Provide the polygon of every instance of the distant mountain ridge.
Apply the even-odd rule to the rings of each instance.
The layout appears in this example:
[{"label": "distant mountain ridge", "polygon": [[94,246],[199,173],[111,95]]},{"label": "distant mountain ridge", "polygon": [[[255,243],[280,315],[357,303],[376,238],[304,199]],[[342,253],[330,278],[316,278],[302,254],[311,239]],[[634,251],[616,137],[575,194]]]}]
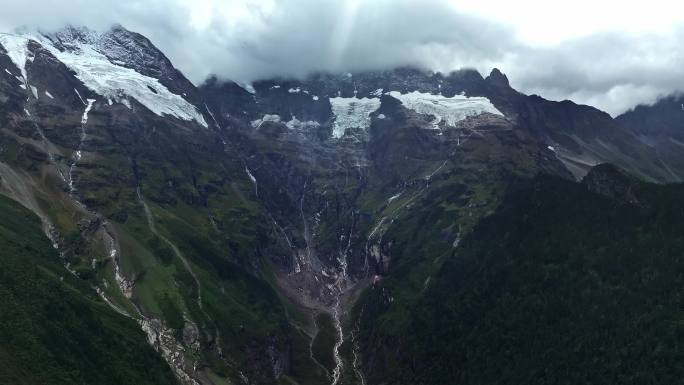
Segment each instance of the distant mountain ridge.
[{"label": "distant mountain ridge", "polygon": [[655,149],[659,156],[670,171],[676,181],[684,180],[684,176],[681,172],[681,168],[684,163],[682,155],[682,149],[684,145],[684,98],[680,95],[671,95],[661,99],[652,106],[641,105],[617,117],[616,121],[640,138],[643,142]]}]

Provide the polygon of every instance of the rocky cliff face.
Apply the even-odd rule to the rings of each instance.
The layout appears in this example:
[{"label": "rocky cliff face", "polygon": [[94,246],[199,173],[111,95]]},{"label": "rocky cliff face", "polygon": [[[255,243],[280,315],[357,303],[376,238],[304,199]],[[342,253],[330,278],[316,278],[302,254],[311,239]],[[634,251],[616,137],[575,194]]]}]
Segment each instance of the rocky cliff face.
[{"label": "rocky cliff face", "polygon": [[27,33],[0,36],[0,190],[41,216],[45,230],[61,253],[64,265],[93,287],[114,310],[138,321],[150,341],[183,384],[272,383],[289,379],[301,384],[363,383],[373,361],[355,337],[363,333],[354,306],[362,312],[366,303],[365,288],[382,281],[387,309],[400,315],[422,291],[448,254],[482,217],[494,211],[511,180],[547,173],[570,179],[581,177],[598,162],[612,162],[644,178],[662,181],[672,177],[653,149],[601,111],[569,102],[558,103],[517,93],[497,69],[486,78],[472,70],[461,70],[447,75],[406,68],[383,72],[348,74],[317,74],[301,80],[271,79],[245,86],[211,79],[197,89],[144,37],[117,26],[105,33],[70,27],[53,34]]}]

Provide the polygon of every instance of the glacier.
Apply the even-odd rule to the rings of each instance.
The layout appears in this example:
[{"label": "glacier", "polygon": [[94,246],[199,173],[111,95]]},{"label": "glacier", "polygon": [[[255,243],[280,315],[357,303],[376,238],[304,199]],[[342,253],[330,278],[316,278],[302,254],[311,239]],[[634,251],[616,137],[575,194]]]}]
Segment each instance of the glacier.
[{"label": "glacier", "polygon": [[452,97],[446,97],[440,94],[435,94],[423,93],[416,91],[409,93],[401,93],[397,91],[390,91],[388,95],[400,101],[406,108],[414,111],[420,114],[431,115],[436,119],[431,123],[436,130],[443,121],[446,126],[455,126],[458,122],[463,120],[470,116],[475,116],[484,113],[488,113],[501,116],[505,116],[485,97],[470,97],[463,95],[456,95]]},{"label": "glacier", "polygon": [[371,114],[380,108],[381,103],[379,98],[352,98],[336,97],[330,99],[333,114],[335,118],[332,135],[336,140],[344,136],[347,129],[354,128],[360,128],[365,130],[369,128],[371,123],[370,113]]},{"label": "glacier", "polygon": [[0,34],[0,43],[8,52],[8,56],[21,72],[25,82],[27,81],[26,62],[31,60],[27,41],[32,40],[40,44],[56,58],[74,72],[76,77],[89,89],[99,95],[130,107],[129,97],[134,99],[152,112],[159,116],[172,116],[185,121],[195,121],[205,128],[209,126],[197,108],[182,97],[171,92],[156,79],[139,73],[133,69],[125,67],[114,62],[98,50],[95,37],[85,42],[76,40],[68,42],[61,41],[63,49],[58,48],[56,44],[48,37],[39,33],[28,33],[20,35],[6,34]]}]

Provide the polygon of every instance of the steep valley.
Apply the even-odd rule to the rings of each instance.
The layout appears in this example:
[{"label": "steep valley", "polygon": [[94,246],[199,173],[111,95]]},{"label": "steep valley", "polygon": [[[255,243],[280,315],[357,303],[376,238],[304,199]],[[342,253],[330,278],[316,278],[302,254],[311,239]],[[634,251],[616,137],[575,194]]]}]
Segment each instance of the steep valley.
[{"label": "steep valley", "polygon": [[[562,239],[563,227],[549,229],[562,242],[546,245],[517,233],[528,210],[542,223],[553,222],[543,210],[563,206],[556,218],[572,217],[573,208],[593,207],[600,213],[569,224],[582,227],[606,214],[605,229],[624,220],[631,205],[641,208],[657,229],[679,217],[667,217],[657,198],[665,195],[673,210],[680,210],[673,197],[680,187],[651,184],[679,181],[680,164],[602,111],[570,102],[554,102],[516,92],[498,69],[486,77],[468,68],[445,75],[412,68],[344,74],[313,74],[303,79],[269,79],[246,86],[213,78],[196,88],[147,38],[118,26],[104,33],[71,26],[53,34],[34,32],[0,35],[0,194],[0,206],[7,218],[28,224],[3,224],[2,231],[27,228],[0,239],[16,248],[0,258],[13,266],[0,283],[0,288],[50,298],[45,302],[74,301],[63,314],[40,302],[14,320],[34,324],[53,316],[58,324],[52,329],[38,330],[27,351],[50,351],[34,359],[72,372],[49,379],[48,369],[29,377],[27,364],[9,360],[0,372],[0,383],[109,383],[93,373],[95,367],[109,373],[126,367],[112,383],[228,384],[438,384],[457,378],[470,383],[488,382],[476,372],[496,366],[472,366],[468,342],[478,341],[477,359],[487,354],[509,364],[477,323],[512,329],[505,354],[514,355],[521,324],[507,324],[499,318],[517,300],[527,306],[526,287],[505,273],[525,275],[525,250],[504,254],[520,238],[536,253],[557,253],[579,239],[591,238],[590,229]],[[81,330],[93,346],[61,361],[50,334]],[[23,288],[13,280],[20,271],[66,295],[57,299],[38,284]],[[610,189],[625,183],[645,192],[636,203]],[[488,280],[504,284],[521,297],[508,298]],[[576,251],[573,258],[601,249],[596,242]],[[9,357],[11,344],[0,340],[0,356]],[[577,207],[561,199],[565,192],[575,194]],[[0,314],[26,299],[2,296],[11,300]],[[637,239],[637,230],[625,227],[621,236]],[[476,306],[489,301],[498,306],[488,313]],[[591,181],[609,185],[610,198]],[[531,275],[556,274],[554,265]],[[663,250],[664,261],[680,251]],[[453,350],[439,350],[441,337]],[[98,342],[114,344],[102,353]],[[555,348],[545,339],[538,346]],[[13,241],[19,234],[31,240]],[[548,309],[536,303],[530,310]]]}]

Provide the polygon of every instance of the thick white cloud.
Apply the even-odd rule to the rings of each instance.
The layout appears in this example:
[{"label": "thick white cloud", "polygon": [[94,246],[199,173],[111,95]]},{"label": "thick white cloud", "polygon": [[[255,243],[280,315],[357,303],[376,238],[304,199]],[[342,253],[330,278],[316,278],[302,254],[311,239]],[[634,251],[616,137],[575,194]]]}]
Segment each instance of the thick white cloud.
[{"label": "thick white cloud", "polygon": [[345,71],[383,68],[411,64],[444,71],[471,66],[485,72],[496,66],[508,74],[513,86],[524,92],[537,93],[550,99],[568,99],[597,106],[615,115],[641,102],[653,102],[660,96],[684,89],[684,49],[678,44],[684,36],[684,6],[665,0],[650,0],[650,4],[593,0],[579,0],[563,3],[533,0],[474,2],[446,0],[61,0],[0,0],[0,29],[7,30],[23,25],[50,30],[68,23],[103,29],[116,22],[147,36],[196,84],[211,74],[244,82],[270,76],[302,76],[313,71]]}]

